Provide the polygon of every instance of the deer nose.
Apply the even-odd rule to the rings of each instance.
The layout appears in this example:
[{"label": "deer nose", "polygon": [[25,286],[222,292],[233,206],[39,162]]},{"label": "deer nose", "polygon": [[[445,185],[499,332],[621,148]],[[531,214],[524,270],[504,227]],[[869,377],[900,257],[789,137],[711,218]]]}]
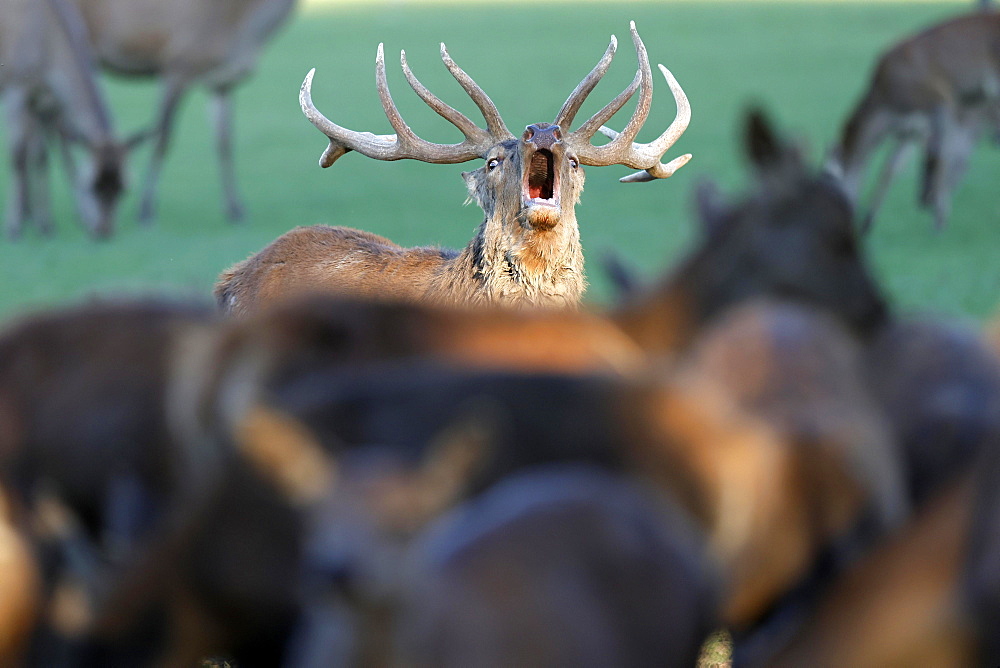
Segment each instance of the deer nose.
[{"label": "deer nose", "polygon": [[546,149],[551,150],[552,146],[561,141],[561,128],[557,125],[546,123],[540,123],[527,126],[522,138],[526,142],[530,142],[540,149]]}]

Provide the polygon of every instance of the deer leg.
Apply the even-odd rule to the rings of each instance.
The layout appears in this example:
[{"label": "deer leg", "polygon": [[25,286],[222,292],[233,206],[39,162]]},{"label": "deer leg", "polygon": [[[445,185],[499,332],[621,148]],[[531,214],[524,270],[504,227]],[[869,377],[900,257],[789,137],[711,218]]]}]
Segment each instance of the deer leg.
[{"label": "deer leg", "polygon": [[943,175],[942,164],[949,121],[943,108],[938,108],[932,116],[931,121],[931,131],[926,146],[919,202],[922,208],[930,207],[934,198],[934,194],[940,187],[940,182]]},{"label": "deer leg", "polygon": [[23,231],[24,222],[30,218],[30,209],[31,203],[30,188],[29,151],[33,123],[28,106],[27,94],[19,89],[10,89],[3,97],[7,120],[7,130],[9,153],[11,161],[11,174],[5,223],[5,232],[9,239],[19,238]]},{"label": "deer leg", "polygon": [[891,184],[910,157],[914,145],[911,138],[904,136],[899,138],[891,154],[887,157],[879,176],[877,183],[872,193],[868,209],[860,229],[863,234],[868,232],[872,227],[877,211],[880,207]]},{"label": "deer leg", "polygon": [[171,77],[166,80],[159,110],[159,114],[153,132],[155,140],[142,192],[138,219],[141,224],[148,224],[152,222],[155,216],[155,196],[165,154],[171,138],[173,126],[178,105],[187,87],[187,81],[176,77]]},{"label": "deer leg", "polygon": [[48,236],[53,235],[54,229],[49,198],[50,191],[49,182],[49,172],[48,149],[44,133],[40,131],[32,132],[28,147],[28,164],[30,176],[30,208],[32,217],[42,234]]},{"label": "deer leg", "polygon": [[921,205],[933,211],[936,230],[942,230],[946,225],[951,209],[953,191],[966,171],[969,158],[975,143],[976,132],[975,123],[960,124],[947,110],[942,109],[935,114],[931,137],[927,147],[921,194]]},{"label": "deer leg", "polygon": [[216,138],[216,145],[224,194],[226,202],[226,216],[232,222],[238,222],[244,219],[245,211],[236,184],[236,177],[233,160],[231,87],[227,86],[214,89],[211,100],[211,112]]}]

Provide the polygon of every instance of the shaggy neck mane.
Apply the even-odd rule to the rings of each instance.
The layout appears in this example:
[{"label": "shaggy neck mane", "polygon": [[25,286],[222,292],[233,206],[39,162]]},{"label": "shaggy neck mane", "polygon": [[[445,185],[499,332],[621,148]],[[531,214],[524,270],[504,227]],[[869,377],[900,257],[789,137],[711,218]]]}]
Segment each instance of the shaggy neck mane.
[{"label": "shaggy neck mane", "polygon": [[446,300],[455,302],[492,303],[507,305],[577,306],[586,286],[583,267],[583,257],[575,215],[563,213],[562,220],[552,229],[541,231],[531,229],[525,221],[517,220],[512,229],[490,224],[489,218],[482,223],[474,239],[446,267],[449,288]]}]

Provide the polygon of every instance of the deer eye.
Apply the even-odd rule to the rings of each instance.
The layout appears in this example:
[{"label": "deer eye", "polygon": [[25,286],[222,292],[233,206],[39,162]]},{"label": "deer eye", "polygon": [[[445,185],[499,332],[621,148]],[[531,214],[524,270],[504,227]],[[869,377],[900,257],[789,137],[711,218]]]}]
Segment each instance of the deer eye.
[{"label": "deer eye", "polygon": [[493,158],[487,161],[487,168],[490,172],[494,170],[501,164],[501,160],[498,158]]},{"label": "deer eye", "polygon": [[576,169],[579,165],[578,161],[574,158],[570,158],[569,161],[571,168]]}]

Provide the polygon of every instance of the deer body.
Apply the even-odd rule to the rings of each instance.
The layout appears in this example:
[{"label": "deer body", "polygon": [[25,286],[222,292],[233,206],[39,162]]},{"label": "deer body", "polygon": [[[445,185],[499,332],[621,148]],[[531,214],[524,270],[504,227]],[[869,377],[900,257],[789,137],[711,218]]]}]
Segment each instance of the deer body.
[{"label": "deer body", "polygon": [[[242,316],[272,302],[306,290],[456,305],[474,304],[572,306],[578,303],[586,286],[575,209],[585,182],[582,166],[620,164],[643,170],[625,180],[642,181],[668,177],[691,157],[685,154],[665,165],[659,159],[685,129],[691,113],[685,95],[670,73],[660,65],[678,105],[677,118],[657,140],[648,144],[632,143],[649,112],[653,80],[646,50],[633,25],[631,31],[639,60],[639,71],[630,86],[577,130],[569,132],[577,111],[610,65],[617,43],[614,38],[600,62],[569,97],[553,123],[530,124],[518,139],[510,133],[489,97],[450,57],[442,44],[442,60],[479,108],[487,122],[484,130],[436,97],[413,76],[402,53],[400,62],[410,86],[429,106],[463,132],[465,141],[452,145],[433,144],[417,137],[401,118],[388,91],[382,44],[376,58],[376,80],[383,107],[396,135],[377,135],[351,131],[337,125],[318,112],[311,99],[312,72],[307,76],[299,98],[305,115],[331,140],[319,163],[326,168],[352,149],[377,160],[416,159],[437,164],[453,164],[481,157],[486,164],[464,175],[471,198],[484,210],[485,218],[475,236],[461,252],[429,248],[404,249],[379,236],[349,228],[318,226],[291,230],[257,254],[223,272],[214,291],[221,309]],[[638,89],[640,101],[626,129],[620,134],[602,126]],[[598,148],[589,141],[599,129],[613,140]]]},{"label": "deer body", "polygon": [[[428,247],[404,248],[378,235],[350,228],[318,225],[293,229],[254,256],[225,272],[216,293],[221,307],[234,314],[244,314],[292,294],[316,291],[351,294],[367,298],[451,304],[544,304],[556,306],[576,306],[585,288],[582,253],[575,225],[569,243],[561,245],[528,233],[517,248],[506,249],[498,239],[486,240],[486,222],[475,239],[461,251]],[[559,263],[546,262],[547,256],[561,258]],[[242,294],[245,288],[256,292]]]},{"label": "deer body", "polygon": [[72,0],[79,8],[86,22],[93,48],[103,67],[115,73],[130,76],[159,77],[163,83],[161,103],[151,132],[155,144],[142,195],[140,221],[149,222],[154,216],[155,193],[162,164],[171,136],[176,110],[183,95],[192,85],[203,84],[210,89],[216,127],[217,145],[229,218],[241,218],[243,208],[237,192],[232,160],[231,117],[231,89],[252,72],[264,43],[291,13],[295,0],[84,0]]},{"label": "deer body", "polygon": [[[0,0],[0,90],[7,118],[8,140],[12,171],[7,203],[6,232],[9,237],[19,237],[26,221],[33,220],[44,235],[54,230],[48,198],[48,151],[45,134],[52,134],[61,141],[64,159],[69,170],[77,208],[86,228],[95,237],[110,235],[115,211],[123,185],[123,169],[126,147],[116,139],[108,109],[96,78],[79,15],[62,0]],[[73,145],[82,146],[85,157],[83,168],[77,172],[70,152]]]},{"label": "deer body", "polygon": [[984,127],[997,128],[1000,123],[1000,13],[976,12],[935,26],[892,47],[878,61],[868,89],[846,123],[833,156],[833,162],[842,171],[846,186],[853,199],[859,199],[866,164],[880,144],[890,137],[896,144],[886,162],[872,195],[863,229],[869,228],[891,182],[905,163],[909,152],[916,145],[925,149],[921,204],[933,211],[937,229],[945,226],[951,207],[951,195],[966,168],[968,159]]}]

